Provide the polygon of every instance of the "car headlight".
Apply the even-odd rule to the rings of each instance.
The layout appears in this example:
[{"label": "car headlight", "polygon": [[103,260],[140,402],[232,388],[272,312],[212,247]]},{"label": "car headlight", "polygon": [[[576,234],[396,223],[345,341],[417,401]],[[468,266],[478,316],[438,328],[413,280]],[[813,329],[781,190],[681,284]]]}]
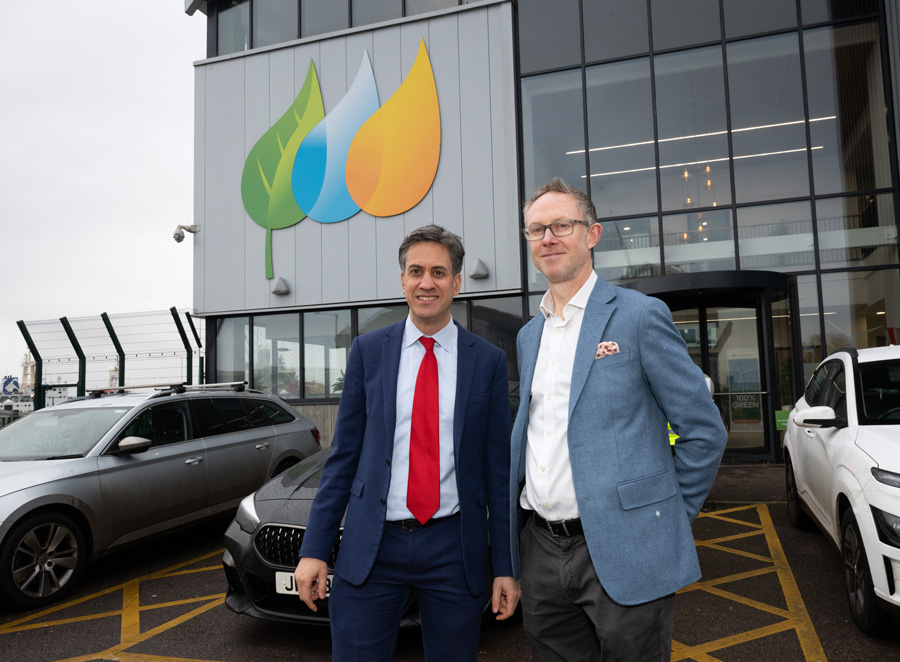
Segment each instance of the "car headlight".
[{"label": "car headlight", "polygon": [[880,540],[885,543],[900,548],[900,517],[881,510],[874,507],[871,507],[877,526]]},{"label": "car headlight", "polygon": [[872,475],[877,481],[890,486],[900,488],[900,474],[888,471],[875,467],[874,466],[871,470]]},{"label": "car headlight", "polygon": [[260,521],[259,517],[256,511],[255,504],[254,494],[250,494],[241,501],[236,514],[235,519],[241,529],[250,534],[254,532]]}]

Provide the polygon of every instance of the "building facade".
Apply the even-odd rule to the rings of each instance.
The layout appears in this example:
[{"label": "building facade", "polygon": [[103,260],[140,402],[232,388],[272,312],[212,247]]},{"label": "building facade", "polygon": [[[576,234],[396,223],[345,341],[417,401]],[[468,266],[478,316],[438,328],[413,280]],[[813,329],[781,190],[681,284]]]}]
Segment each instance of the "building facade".
[{"label": "building facade", "polygon": [[714,396],[729,431],[729,455],[779,458],[779,424],[817,362],[837,347],[891,345],[900,333],[900,259],[898,255],[898,117],[900,9],[886,0],[517,0],[346,0],[187,0],[186,11],[206,14],[209,58],[196,64],[195,197],[195,308],[206,321],[208,381],[246,380],[255,388],[276,392],[314,418],[328,441],[352,337],[405,317],[396,250],[406,232],[433,221],[461,235],[467,249],[462,288],[452,314],[459,323],[507,350],[513,406],[518,402],[515,335],[536,309],[547,284],[531,264],[521,234],[521,206],[532,190],[556,175],[591,195],[604,231],[594,254],[595,270],[610,282],[657,296],[667,303],[693,357],[714,383]]}]

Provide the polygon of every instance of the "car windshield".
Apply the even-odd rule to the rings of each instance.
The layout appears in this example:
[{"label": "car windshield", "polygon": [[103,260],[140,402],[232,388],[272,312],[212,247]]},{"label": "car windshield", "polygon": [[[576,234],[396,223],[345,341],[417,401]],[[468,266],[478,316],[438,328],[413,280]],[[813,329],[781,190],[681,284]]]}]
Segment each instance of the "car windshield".
[{"label": "car windshield", "polygon": [[900,423],[900,360],[865,363],[859,364],[859,377],[862,396],[859,402],[859,413],[860,423],[864,425],[883,425]]},{"label": "car windshield", "polygon": [[0,461],[15,461],[57,459],[84,456],[114,424],[123,417],[130,407],[99,407],[95,408],[51,408],[36,412],[0,430]]}]

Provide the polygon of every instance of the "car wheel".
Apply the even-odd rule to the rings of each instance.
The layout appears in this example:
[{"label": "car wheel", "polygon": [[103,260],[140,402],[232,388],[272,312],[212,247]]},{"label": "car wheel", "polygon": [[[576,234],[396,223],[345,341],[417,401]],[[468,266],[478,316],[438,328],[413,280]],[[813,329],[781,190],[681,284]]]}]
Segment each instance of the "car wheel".
[{"label": "car wheel", "polygon": [[84,532],[79,524],[72,518],[62,513],[44,512],[32,516],[23,521],[12,530],[0,555],[0,592],[15,606],[28,609],[40,608],[65,596],[73,587],[85,564],[87,552]]},{"label": "car wheel", "polygon": [[802,502],[797,489],[792,464],[788,458],[785,463],[785,471],[787,498],[787,503],[790,522],[794,528],[801,530],[808,529],[812,523],[810,517],[803,509]]},{"label": "car wheel", "polygon": [[885,622],[885,613],[878,603],[875,594],[867,557],[857,521],[851,508],[847,508],[841,520],[841,551],[843,566],[844,582],[852,618],[858,628],[865,633],[870,635],[880,633]]}]

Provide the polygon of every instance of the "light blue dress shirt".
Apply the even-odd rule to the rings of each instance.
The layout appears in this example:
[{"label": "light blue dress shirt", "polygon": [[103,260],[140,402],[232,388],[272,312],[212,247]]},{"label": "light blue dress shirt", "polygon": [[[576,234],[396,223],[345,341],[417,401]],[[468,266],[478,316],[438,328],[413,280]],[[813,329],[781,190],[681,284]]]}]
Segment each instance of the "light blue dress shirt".
[{"label": "light blue dress shirt", "polygon": [[[396,421],[391,470],[391,482],[388,494],[386,516],[387,521],[393,521],[414,518],[406,504],[409,469],[409,444],[413,402],[418,370],[426,351],[418,340],[423,335],[407,316],[401,348],[397,388],[396,411]],[[455,472],[453,429],[457,372],[457,328],[452,320],[445,327],[431,337],[435,339],[434,351],[438,364],[440,433],[440,507],[433,517],[446,517],[459,511],[459,501]]]}]

